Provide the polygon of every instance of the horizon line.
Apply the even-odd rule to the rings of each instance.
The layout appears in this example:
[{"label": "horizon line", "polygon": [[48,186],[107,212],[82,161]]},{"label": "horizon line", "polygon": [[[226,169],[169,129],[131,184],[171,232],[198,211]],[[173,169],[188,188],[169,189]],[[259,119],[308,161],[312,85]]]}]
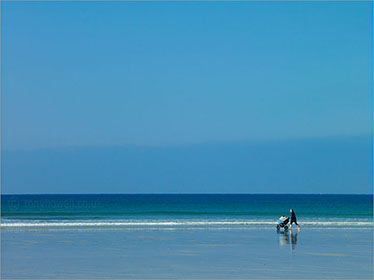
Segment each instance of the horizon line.
[{"label": "horizon line", "polygon": [[272,138],[274,139],[266,138],[259,138],[236,140],[234,139],[230,140],[226,140],[198,141],[194,141],[182,143],[165,143],[151,144],[121,143],[114,143],[80,144],[74,144],[62,145],[39,147],[31,147],[11,148],[6,148],[5,150],[2,144],[0,148],[1,152],[12,152],[35,151],[45,150],[64,149],[96,148],[163,148],[167,147],[169,148],[192,147],[210,145],[244,144],[255,144],[274,143],[296,141],[301,141],[320,140],[342,138],[371,138],[372,142],[374,139],[374,135],[372,131],[371,133],[348,135],[341,134],[341,135],[312,136],[291,137]]}]

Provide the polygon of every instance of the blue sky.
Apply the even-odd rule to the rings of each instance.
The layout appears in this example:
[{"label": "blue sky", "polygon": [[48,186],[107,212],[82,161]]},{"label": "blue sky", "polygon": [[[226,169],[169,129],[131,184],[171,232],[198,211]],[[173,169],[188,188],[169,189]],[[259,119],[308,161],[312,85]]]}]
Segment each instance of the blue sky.
[{"label": "blue sky", "polygon": [[[1,50],[2,76],[2,111],[3,191],[11,193],[48,192],[215,192],[372,192],[371,145],[372,133],[373,19],[371,2],[233,2],[110,2],[2,2]],[[147,179],[130,180],[125,171],[116,173],[91,164],[89,160],[111,163],[109,156],[121,155],[121,161],[142,148],[156,149],[162,159],[191,153],[184,163],[162,160],[166,171],[180,165],[179,178],[174,171],[170,183],[164,176],[171,176],[169,172],[157,174],[151,184]],[[320,163],[320,171],[310,175],[313,183],[292,180],[289,173],[279,183],[252,173],[258,162],[247,153],[256,146],[264,159],[273,162],[262,165],[261,175],[278,170],[283,161],[271,152],[274,147],[293,158],[288,149],[290,143],[303,148],[309,160]],[[194,149],[213,146],[222,152],[221,157],[240,156],[231,150],[242,147],[243,159],[233,161],[231,167],[219,165],[204,177],[204,168],[192,168],[192,174],[185,170],[206,159]],[[151,162],[161,162],[157,155],[149,151],[143,160],[137,160],[137,174],[142,177],[155,172]],[[73,177],[63,152],[71,148],[80,163],[75,172],[86,176]],[[58,185],[52,175],[43,177],[40,172],[55,174],[64,170],[71,176]],[[322,172],[335,161],[338,167],[331,176]],[[220,175],[224,172],[234,183],[218,184]],[[28,160],[31,152],[34,158],[49,158],[49,163]],[[342,155],[326,152],[341,146]],[[352,161],[363,167],[360,171],[350,165]],[[78,172],[82,166],[91,166],[89,170]],[[34,180],[26,181],[32,169]],[[351,178],[342,183],[342,173]],[[320,152],[309,154],[313,146]],[[90,159],[86,159],[86,149],[90,149]],[[296,160],[288,166],[298,166]],[[191,180],[198,175],[201,180]],[[103,178],[110,178],[108,185]]]}]

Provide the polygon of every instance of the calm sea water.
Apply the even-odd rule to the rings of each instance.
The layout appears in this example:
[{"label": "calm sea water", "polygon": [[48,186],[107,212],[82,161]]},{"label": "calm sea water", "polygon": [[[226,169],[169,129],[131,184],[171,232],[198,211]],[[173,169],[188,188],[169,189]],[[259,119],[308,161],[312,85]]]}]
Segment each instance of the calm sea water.
[{"label": "calm sea water", "polygon": [[333,226],[346,227],[373,226],[373,195],[293,195],[227,194],[139,194],[135,195],[121,194],[99,194],[95,195],[1,195],[1,224],[2,228],[87,227],[200,227],[226,227],[224,228],[257,225],[274,225],[281,214],[289,217],[289,209],[293,208],[301,225],[310,226]]}]

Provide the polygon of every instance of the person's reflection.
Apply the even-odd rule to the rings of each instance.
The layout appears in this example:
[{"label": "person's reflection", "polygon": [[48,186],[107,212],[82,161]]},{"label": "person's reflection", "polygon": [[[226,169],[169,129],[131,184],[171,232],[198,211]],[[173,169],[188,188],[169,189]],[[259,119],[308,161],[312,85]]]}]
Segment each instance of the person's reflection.
[{"label": "person's reflection", "polygon": [[299,232],[294,233],[290,230],[289,229],[289,234],[291,238],[291,250],[294,250],[296,245]]},{"label": "person's reflection", "polygon": [[279,243],[280,246],[284,246],[288,244],[290,245],[290,249],[293,250],[294,250],[297,243],[298,234],[299,234],[298,232],[294,233],[290,230],[288,231],[278,231]]}]

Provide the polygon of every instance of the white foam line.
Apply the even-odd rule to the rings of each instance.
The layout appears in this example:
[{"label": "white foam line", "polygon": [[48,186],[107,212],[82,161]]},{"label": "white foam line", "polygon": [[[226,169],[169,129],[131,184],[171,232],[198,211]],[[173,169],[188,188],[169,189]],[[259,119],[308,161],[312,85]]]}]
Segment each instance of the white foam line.
[{"label": "white foam line", "polygon": [[[226,226],[249,225],[276,225],[276,222],[264,221],[232,222],[219,221],[215,222],[199,222],[194,222],[57,222],[27,223],[0,223],[1,228],[22,228],[45,227],[116,227],[153,226],[167,227],[168,226]],[[319,226],[374,226],[374,222],[303,222],[302,225]]]}]

